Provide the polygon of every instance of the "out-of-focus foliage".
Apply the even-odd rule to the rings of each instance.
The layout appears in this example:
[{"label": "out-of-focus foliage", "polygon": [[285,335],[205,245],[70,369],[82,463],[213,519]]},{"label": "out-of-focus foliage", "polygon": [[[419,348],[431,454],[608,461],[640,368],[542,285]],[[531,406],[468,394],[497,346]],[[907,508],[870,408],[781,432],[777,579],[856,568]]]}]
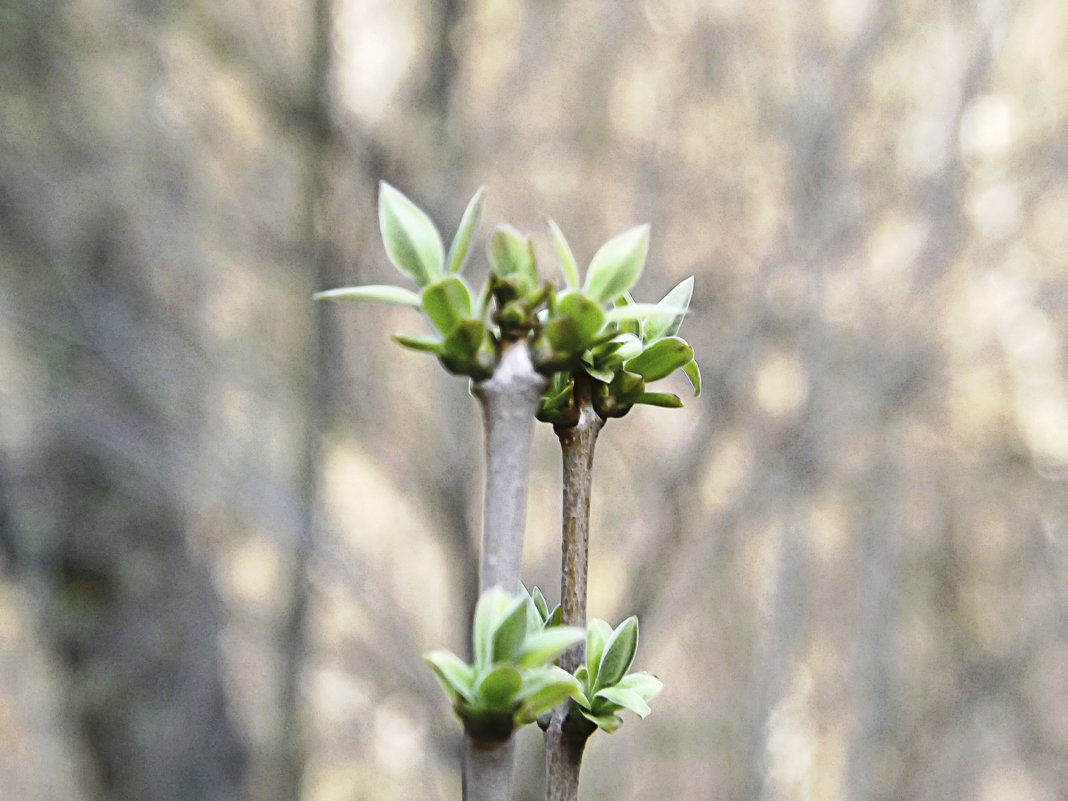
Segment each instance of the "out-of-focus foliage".
[{"label": "out-of-focus foliage", "polygon": [[[379,242],[374,189],[382,178],[419,198],[444,229],[457,229],[468,197],[485,182],[484,220],[536,233],[548,213],[581,255],[639,222],[655,231],[636,297],[661,297],[691,274],[696,286],[685,336],[701,357],[703,396],[672,415],[639,408],[600,436],[592,530],[590,613],[609,620],[641,615],[643,657],[666,685],[648,721],[590,741],[583,778],[611,798],[962,799],[1045,801],[1068,793],[1068,365],[1068,227],[1068,11],[1062,1],[768,3],[340,0],[188,3],[9,0],[0,11],[0,721],[0,796],[24,799],[284,799],[396,799],[457,797],[456,726],[419,654],[443,643],[460,652],[473,603],[480,457],[473,407],[463,388],[377,334],[403,326],[404,307],[321,308],[309,296],[331,286],[392,283],[394,270]],[[559,468],[555,439],[541,426],[536,442],[525,580],[552,587],[558,560]],[[525,741],[518,785],[534,788],[541,769],[535,741]],[[550,233],[533,237],[540,264],[552,263],[560,243]],[[484,272],[485,235],[471,243],[465,276]]]}]

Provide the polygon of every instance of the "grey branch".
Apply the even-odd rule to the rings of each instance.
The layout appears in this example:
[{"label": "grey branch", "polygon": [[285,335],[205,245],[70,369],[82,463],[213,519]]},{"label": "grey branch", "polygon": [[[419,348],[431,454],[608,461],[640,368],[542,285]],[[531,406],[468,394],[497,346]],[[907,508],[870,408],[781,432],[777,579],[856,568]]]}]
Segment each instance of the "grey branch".
[{"label": "grey branch", "polygon": [[519,581],[525,520],[530,447],[537,403],[548,382],[533,369],[526,342],[505,343],[497,370],[490,378],[475,385],[474,392],[483,409],[486,451],[486,475],[480,579],[480,592],[498,585],[513,593]]}]

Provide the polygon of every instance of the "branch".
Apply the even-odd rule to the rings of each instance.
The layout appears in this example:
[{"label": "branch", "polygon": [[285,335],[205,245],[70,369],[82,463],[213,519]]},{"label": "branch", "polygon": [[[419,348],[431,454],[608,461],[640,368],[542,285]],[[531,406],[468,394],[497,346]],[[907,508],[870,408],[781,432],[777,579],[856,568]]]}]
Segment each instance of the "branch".
[{"label": "branch", "polygon": [[510,343],[505,342],[499,364],[490,378],[476,384],[473,391],[483,407],[486,450],[486,476],[480,573],[480,593],[498,585],[510,592],[516,591],[519,580],[526,512],[526,502],[530,447],[537,403],[547,381],[534,371],[526,342]]},{"label": "branch", "polygon": [[[586,621],[589,528],[593,460],[597,438],[604,422],[593,409],[588,376],[580,375],[575,378],[575,401],[579,411],[579,421],[572,427],[557,427],[556,432],[561,443],[563,467],[563,508],[561,602],[564,625],[584,626]],[[555,709],[547,733],[546,755],[547,801],[576,801],[582,755],[589,732],[566,731],[564,727],[571,702],[566,700]],[[561,656],[561,666],[573,674],[584,661],[584,643],[578,643]]]},{"label": "branch", "polygon": [[[486,466],[482,549],[479,576],[480,593],[498,585],[513,593],[519,583],[522,555],[530,449],[537,403],[548,382],[533,369],[527,342],[503,342],[500,361],[491,377],[476,384],[472,390],[482,405],[485,432]],[[506,741],[483,742],[466,735],[463,774],[463,801],[511,801],[515,739],[509,737]]]},{"label": "branch", "polygon": [[465,736],[465,749],[463,765],[462,794],[464,801],[509,801],[512,797],[512,786],[514,755],[514,736],[503,742],[479,742]]}]

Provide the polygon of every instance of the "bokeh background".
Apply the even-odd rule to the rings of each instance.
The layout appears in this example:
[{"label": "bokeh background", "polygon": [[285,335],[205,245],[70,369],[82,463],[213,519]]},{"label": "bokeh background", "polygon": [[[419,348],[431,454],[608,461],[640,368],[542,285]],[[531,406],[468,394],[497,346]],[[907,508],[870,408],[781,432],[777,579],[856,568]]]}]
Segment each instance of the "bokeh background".
[{"label": "bokeh background", "polygon": [[[695,307],[682,332],[695,345],[707,388],[681,412],[639,408],[602,432],[595,475],[590,613],[614,621],[636,611],[643,621],[639,664],[666,682],[651,718],[592,740],[584,769],[584,799],[1055,801],[1068,795],[1068,7],[1060,0],[572,0],[2,0],[0,21],[0,798],[24,801],[325,801],[459,798],[459,728],[419,654],[436,646],[461,651],[475,585],[482,446],[476,406],[462,381],[389,342],[389,332],[421,327],[411,310],[311,303],[317,288],[396,281],[377,236],[376,183],[385,178],[427,208],[449,236],[476,187],[489,186],[484,228],[505,220],[534,235],[546,269],[554,271],[541,215],[553,215],[584,262],[606,238],[643,221],[652,223],[651,259],[635,295],[654,301],[685,275],[696,275]],[[536,429],[524,577],[557,598],[559,455],[550,427]],[[519,799],[540,798],[540,736],[527,730],[519,746]]]}]

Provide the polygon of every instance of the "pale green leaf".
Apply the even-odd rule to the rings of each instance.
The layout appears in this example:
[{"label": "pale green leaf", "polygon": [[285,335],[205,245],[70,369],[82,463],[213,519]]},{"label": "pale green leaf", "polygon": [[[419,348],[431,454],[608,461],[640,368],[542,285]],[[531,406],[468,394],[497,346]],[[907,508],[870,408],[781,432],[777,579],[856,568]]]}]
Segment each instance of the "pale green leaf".
[{"label": "pale green leaf", "polygon": [[674,336],[678,331],[685,317],[692,298],[694,281],[692,276],[681,282],[668,293],[657,305],[670,309],[681,309],[674,317],[662,316],[649,320],[645,325],[643,331],[643,341],[651,342],[666,336]]},{"label": "pale green leaf", "polygon": [[604,383],[610,383],[613,379],[615,375],[615,371],[608,368],[600,368],[589,365],[585,365],[584,370],[593,378]]},{"label": "pale green leaf", "polygon": [[597,692],[595,697],[604,699],[618,706],[634,712],[643,718],[647,716],[651,710],[646,701],[636,692],[615,686],[601,689]]},{"label": "pale green leaf", "polygon": [[627,371],[641,375],[647,381],[653,381],[665,377],[693,360],[693,348],[679,337],[668,337],[658,340],[644,349],[641,354],[625,362],[624,367]]},{"label": "pale green leaf", "polygon": [[563,651],[570,646],[582,640],[585,635],[585,630],[579,627],[567,626],[558,626],[549,628],[527,637],[516,657],[517,664],[521,667],[530,668],[542,665],[556,658]]},{"label": "pale green leaf", "polygon": [[577,264],[572,251],[561,229],[551,218],[546,218],[550,231],[550,235],[554,251],[561,266],[567,287],[573,289],[579,287],[580,281]]},{"label": "pale green leaf", "polygon": [[631,616],[622,622],[612,633],[606,642],[595,679],[595,689],[612,686],[625,676],[631,665],[636,653],[638,642],[638,622],[636,616]]},{"label": "pale green leaf", "polygon": [[633,404],[641,404],[664,408],[683,408],[683,404],[677,395],[666,393],[641,393],[625,400]]},{"label": "pale green leaf", "polygon": [[[642,332],[643,326],[641,320],[636,318],[619,320],[617,324],[621,333],[628,333],[640,337]],[[635,302],[629,291],[622,294],[614,303],[614,307],[618,308],[635,305]]]},{"label": "pale green leaf", "polygon": [[546,600],[539,587],[535,586],[531,592],[531,597],[543,624],[549,618],[549,611]]},{"label": "pale green leaf", "polygon": [[606,311],[606,321],[621,323],[628,321],[641,321],[645,322],[655,319],[672,319],[680,313],[686,313],[683,309],[665,307],[658,304],[646,303],[633,303],[625,305],[618,305]]},{"label": "pale green leaf", "polygon": [[485,337],[486,329],[485,323],[479,320],[464,319],[457,322],[450,333],[446,336],[442,344],[442,354],[450,358],[461,361],[472,359],[478,351],[482,344]]},{"label": "pale green leaf", "polygon": [[435,225],[423,211],[398,190],[385,182],[381,182],[379,197],[379,220],[381,233],[387,254],[395,267],[422,288],[442,276],[444,249],[440,235]]},{"label": "pale green leaf", "polygon": [[604,648],[608,640],[612,635],[612,629],[606,621],[595,618],[589,620],[587,624],[586,663],[588,669],[589,679],[588,686],[592,688],[596,685],[600,662],[604,652]]},{"label": "pale green leaf", "polygon": [[643,698],[647,703],[657,696],[663,688],[663,683],[655,676],[643,671],[636,673],[631,673],[623,677],[615,686],[620,689],[633,691]]},{"label": "pale green leaf", "polygon": [[543,711],[554,706],[569,697],[578,700],[585,698],[576,678],[561,668],[553,665],[538,669],[523,671],[523,688],[516,698],[533,712],[534,718]]},{"label": "pale green leaf", "polygon": [[475,677],[474,669],[454,654],[446,650],[435,650],[424,655],[424,659],[433,671],[454,704],[460,696],[471,703],[475,698],[473,685]]},{"label": "pale green leaf", "polygon": [[550,612],[549,618],[546,623],[546,627],[554,627],[563,625],[562,614],[562,606],[558,603]]},{"label": "pale green leaf", "polygon": [[425,287],[421,294],[422,308],[436,329],[447,336],[462,319],[470,316],[472,303],[470,291],[459,276],[449,275]]},{"label": "pale green leaf", "polygon": [[[576,669],[574,674],[577,681],[584,687],[586,687],[588,682],[588,669],[586,664],[582,664]],[[588,708],[588,700],[584,702]]]},{"label": "pale green leaf", "polygon": [[442,341],[436,338],[417,334],[395,334],[391,337],[401,346],[411,350],[439,355],[442,350]]},{"label": "pale green leaf", "polygon": [[461,270],[466,260],[474,233],[480,221],[486,189],[484,186],[479,188],[468,204],[462,217],[448,254],[448,273],[457,273]]},{"label": "pale green leaf", "polygon": [[693,360],[683,366],[683,370],[690,382],[693,388],[695,398],[701,395],[701,373],[697,361]]},{"label": "pale green leaf", "polygon": [[493,637],[491,657],[492,662],[507,661],[513,661],[519,648],[525,641],[527,630],[527,598],[523,595],[516,597],[508,609],[503,613],[496,626]]},{"label": "pale green leaf", "polygon": [[612,355],[623,361],[629,360],[642,352],[642,344],[639,338],[635,335],[627,333],[623,333],[613,339],[611,343],[619,345]]},{"label": "pale green leaf", "polygon": [[619,716],[614,714],[610,715],[597,716],[580,709],[582,715],[607,733],[612,733],[619,729],[623,723],[623,719]]},{"label": "pale green leaf", "polygon": [[316,300],[333,300],[337,301],[348,300],[378,302],[420,308],[421,302],[418,294],[405,288],[389,285],[367,285],[365,286],[347,287],[328,290],[317,293],[312,297]]},{"label": "pale green leaf", "polygon": [[497,623],[504,611],[512,604],[512,597],[500,587],[496,586],[482,593],[476,604],[472,629],[473,647],[476,665],[480,669],[487,667],[492,661],[492,646]]},{"label": "pale green leaf", "polygon": [[495,272],[502,277],[523,276],[526,284],[524,291],[530,291],[538,284],[538,278],[532,241],[510,225],[499,225],[491,237],[488,250],[491,264]]},{"label": "pale green leaf", "polygon": [[478,686],[477,691],[479,700],[487,707],[497,710],[509,710],[514,704],[514,700],[522,688],[522,678],[520,672],[512,665],[500,665],[487,673]]},{"label": "pale green leaf", "polygon": [[644,267],[649,245],[649,225],[643,225],[631,229],[611,239],[600,248],[594,256],[587,272],[584,291],[587,296],[600,303],[605,303],[618,297],[628,290],[638,279]]},{"label": "pale green leaf", "polygon": [[572,353],[583,350],[592,343],[603,326],[605,319],[605,311],[596,303],[578,291],[568,290],[558,296],[555,305],[555,313],[545,327],[544,331],[546,339],[554,350],[561,353]]}]

